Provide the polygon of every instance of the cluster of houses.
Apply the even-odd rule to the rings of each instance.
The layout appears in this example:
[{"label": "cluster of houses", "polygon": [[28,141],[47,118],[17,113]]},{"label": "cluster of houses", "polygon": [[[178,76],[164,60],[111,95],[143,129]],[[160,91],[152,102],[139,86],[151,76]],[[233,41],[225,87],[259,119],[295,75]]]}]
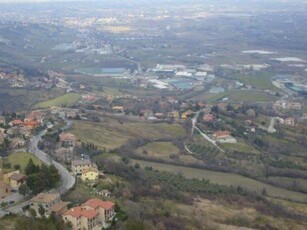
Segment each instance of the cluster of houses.
[{"label": "cluster of houses", "polygon": [[[52,214],[62,218],[65,223],[70,223],[73,230],[80,230],[78,229],[91,230],[102,229],[103,227],[107,227],[111,221],[115,218],[115,204],[110,201],[105,201],[95,198],[87,200],[86,202],[78,206],[73,207],[70,209],[67,208],[68,203],[61,200],[60,193],[41,193],[31,199],[30,204],[30,209],[35,210],[36,215],[41,216],[42,212],[46,218]],[[41,211],[43,208],[43,212]]]},{"label": "cluster of houses", "polygon": [[277,100],[273,105],[273,109],[280,110],[301,110],[303,106],[302,105],[301,103],[297,102],[293,102],[282,100]]},{"label": "cluster of houses", "polygon": [[[20,119],[16,119],[12,120],[8,123],[9,127],[10,128],[3,129],[5,128],[0,128],[0,145],[4,140],[4,138],[8,138],[8,139],[10,143],[10,148],[13,149],[17,149],[24,148],[26,143],[25,138],[29,137],[32,133],[34,129],[35,129],[43,124],[44,115],[40,112],[32,112],[22,120]],[[0,124],[6,125],[5,117],[1,116],[0,117]]]},{"label": "cluster of houses", "polygon": [[10,73],[0,72],[0,79],[7,79],[11,86],[15,88],[19,88],[29,86],[34,86],[38,88],[48,89],[54,87],[64,88],[68,88],[68,83],[62,79],[64,75],[53,71],[48,71],[47,75],[43,77],[31,78],[27,78],[21,73]]}]

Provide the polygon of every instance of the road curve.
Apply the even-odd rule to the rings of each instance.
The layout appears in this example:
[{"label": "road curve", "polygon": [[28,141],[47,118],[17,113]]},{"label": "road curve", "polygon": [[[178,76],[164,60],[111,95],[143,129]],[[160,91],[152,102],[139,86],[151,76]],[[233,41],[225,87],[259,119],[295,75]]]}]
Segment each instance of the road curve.
[{"label": "road curve", "polygon": [[[30,139],[29,152],[34,154],[36,156],[43,162],[48,165],[49,165],[53,164],[57,169],[61,177],[61,186],[59,186],[56,190],[61,194],[63,194],[73,187],[75,183],[75,177],[72,176],[66,168],[59,163],[51,159],[45,152],[41,151],[38,147],[38,143],[41,139],[47,132],[47,129],[40,133],[36,136]],[[17,214],[23,212],[22,208],[30,204],[30,200],[28,200],[13,206],[7,208],[6,211]],[[64,130],[70,127],[72,123],[68,121],[67,124],[62,130]],[[0,216],[5,216],[3,215],[5,214],[0,212]]]},{"label": "road curve", "polygon": [[57,169],[61,177],[61,182],[62,182],[61,186],[58,187],[57,190],[60,194],[63,194],[73,187],[75,183],[75,177],[73,177],[65,167],[59,163],[51,159],[49,155],[42,151],[38,148],[38,143],[41,139],[47,132],[47,129],[46,129],[30,140],[29,151],[39,158],[42,161],[46,164],[49,165],[53,164]]}]

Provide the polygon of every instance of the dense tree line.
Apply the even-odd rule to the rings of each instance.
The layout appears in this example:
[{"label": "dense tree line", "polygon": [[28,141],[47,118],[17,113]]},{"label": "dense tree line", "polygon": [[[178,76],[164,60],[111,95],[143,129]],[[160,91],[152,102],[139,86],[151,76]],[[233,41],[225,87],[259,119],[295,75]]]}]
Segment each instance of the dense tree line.
[{"label": "dense tree line", "polygon": [[45,190],[53,188],[60,179],[60,175],[59,175],[58,171],[52,163],[49,167],[44,164],[40,165],[42,166],[35,165],[32,159],[30,159],[25,169],[25,172],[27,176],[27,184],[32,192],[36,194]]}]

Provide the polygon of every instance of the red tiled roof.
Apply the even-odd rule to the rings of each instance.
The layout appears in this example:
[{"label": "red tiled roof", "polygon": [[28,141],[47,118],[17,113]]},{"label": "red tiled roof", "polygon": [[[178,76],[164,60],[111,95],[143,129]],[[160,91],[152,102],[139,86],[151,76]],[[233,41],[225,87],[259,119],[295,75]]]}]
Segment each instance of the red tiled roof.
[{"label": "red tiled roof", "polygon": [[76,218],[82,216],[86,217],[87,219],[91,219],[98,215],[99,213],[97,211],[93,210],[87,210],[79,206],[72,208],[63,214],[63,216],[69,215],[74,217]]},{"label": "red tiled roof", "polygon": [[84,203],[82,206],[89,206],[93,208],[101,207],[102,208],[106,210],[108,210],[114,207],[116,205],[113,202],[109,201],[103,201],[99,199],[94,198],[92,199],[91,199]]},{"label": "red tiled roof", "polygon": [[31,120],[33,121],[28,121],[23,124],[26,126],[38,126],[39,125],[38,121],[34,120],[35,121]]},{"label": "red tiled roof", "polygon": [[23,121],[19,120],[13,120],[12,123],[14,125],[18,125],[23,124]]},{"label": "red tiled roof", "polygon": [[218,131],[213,134],[218,137],[223,136],[229,136],[230,134],[230,132],[226,131]]},{"label": "red tiled roof", "polygon": [[63,141],[76,141],[76,138],[74,134],[68,133],[64,133],[64,132],[59,135],[60,136],[60,140]]}]

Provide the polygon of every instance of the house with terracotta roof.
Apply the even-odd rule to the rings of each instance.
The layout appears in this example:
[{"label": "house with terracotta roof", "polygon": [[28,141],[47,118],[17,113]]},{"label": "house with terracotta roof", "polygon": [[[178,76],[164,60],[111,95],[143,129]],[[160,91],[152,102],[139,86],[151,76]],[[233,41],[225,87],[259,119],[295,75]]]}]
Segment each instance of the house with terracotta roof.
[{"label": "house with terracotta roof", "polygon": [[63,132],[59,135],[61,146],[62,146],[66,148],[74,147],[77,140],[77,139],[74,134]]},{"label": "house with terracotta roof", "polygon": [[75,230],[83,229],[86,230],[96,230],[101,229],[101,225],[99,225],[99,213],[96,211],[92,209],[87,209],[83,207],[79,206],[75,207],[74,207],[62,214],[62,217],[65,223],[69,222],[72,226],[72,229]]},{"label": "house with terracotta roof", "polygon": [[17,120],[14,120],[10,122],[9,123],[9,124],[12,128],[12,126],[17,126],[22,127],[24,124],[25,123],[21,120],[15,119]]},{"label": "house with terracotta roof", "polygon": [[28,120],[30,121],[26,121],[24,122],[24,126],[30,128],[30,129],[34,129],[38,127],[40,124],[38,121],[34,120]]},{"label": "house with terracotta roof", "polygon": [[114,218],[115,214],[115,205],[113,202],[109,201],[105,201],[95,198],[93,198],[82,204],[82,207],[86,208],[88,210],[94,210],[98,212],[99,214],[99,221],[102,223],[109,221],[110,221]]},{"label": "house with terracotta roof", "polygon": [[45,215],[48,216],[52,213],[54,213],[56,215],[60,215],[65,212],[67,211],[67,203],[62,201],[61,202],[60,194],[58,193],[39,193],[37,196],[33,197],[30,201],[30,208],[35,210],[38,215],[38,213],[39,207],[43,207],[45,211]]},{"label": "house with terracotta roof", "polygon": [[203,117],[203,121],[208,122],[213,122],[215,120],[215,116],[214,115],[209,113],[210,114],[204,114]]},{"label": "house with terracotta roof", "polygon": [[218,131],[213,134],[213,135],[217,140],[229,138],[231,134],[229,131]]}]

